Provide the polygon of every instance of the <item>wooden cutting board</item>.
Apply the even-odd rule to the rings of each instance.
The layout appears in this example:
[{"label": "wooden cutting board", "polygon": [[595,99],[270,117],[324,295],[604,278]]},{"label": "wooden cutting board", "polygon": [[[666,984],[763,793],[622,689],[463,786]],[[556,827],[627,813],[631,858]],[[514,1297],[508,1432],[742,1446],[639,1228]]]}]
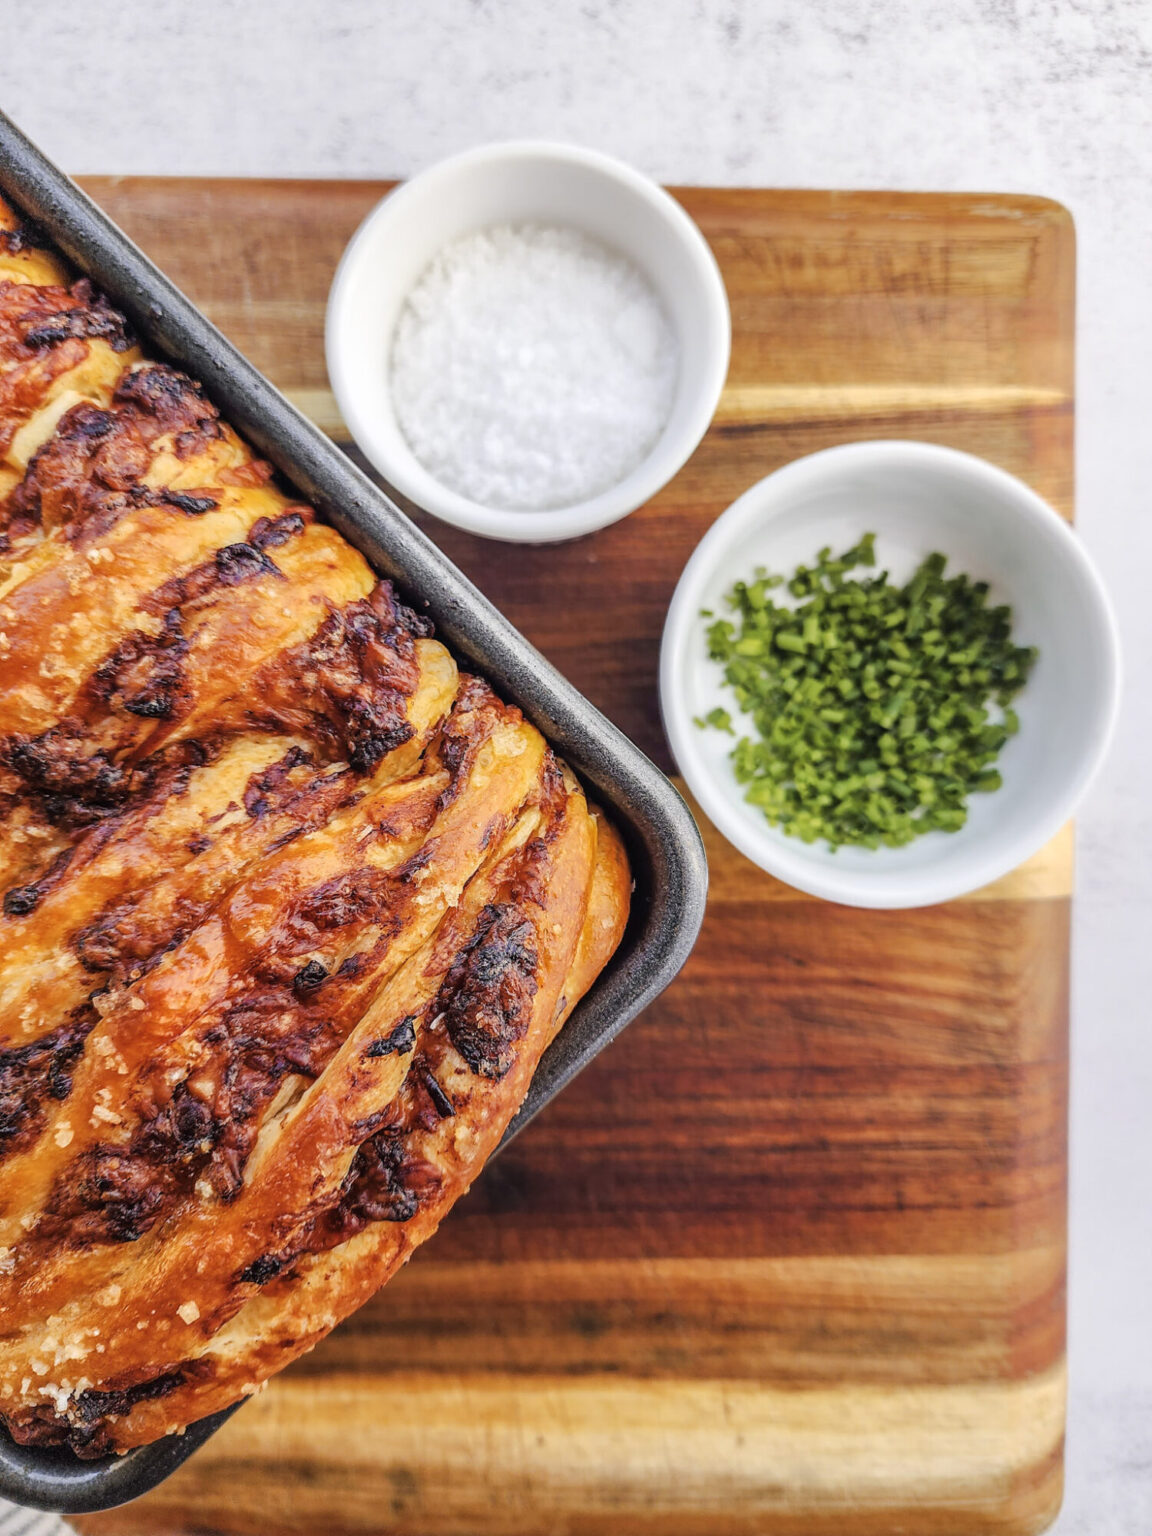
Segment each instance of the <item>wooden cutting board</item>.
[{"label": "wooden cutting board", "polygon": [[[1035,1532],[1052,1520],[1060,1499],[1063,1439],[1069,832],[1018,873],[966,901],[912,913],[860,912],[814,902],[761,874],[706,827],[713,884],[703,935],[681,978],[497,1162],[431,1243],[384,1293],[245,1408],[169,1483],[127,1510],[76,1522],[87,1532],[410,1533],[421,1536],[766,1533],[770,1536]],[[656,706],[657,647],[665,609],[685,559],[718,512],[754,481],[796,455],[857,437],[915,437],[973,450],[1025,478],[1067,515],[1072,503],[1074,233],[1064,209],[1033,198],[696,190],[678,193],[713,245],[728,283],[735,333],[730,379],[712,430],[690,464],[651,505],[595,537],[543,550],[492,545],[428,521],[428,531],[567,675],[669,771]],[[321,354],[325,292],[342,247],[382,184],[96,180],[87,185],[105,207],[277,384],[343,441]]]}]

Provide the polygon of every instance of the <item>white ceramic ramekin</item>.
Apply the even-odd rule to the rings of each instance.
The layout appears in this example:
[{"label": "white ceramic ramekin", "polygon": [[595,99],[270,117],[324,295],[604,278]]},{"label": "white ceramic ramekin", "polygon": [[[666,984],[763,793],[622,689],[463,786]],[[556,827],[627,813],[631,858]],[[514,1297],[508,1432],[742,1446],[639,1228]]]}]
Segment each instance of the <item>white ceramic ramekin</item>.
[{"label": "white ceramic ramekin", "polygon": [[[346,249],[331,288],[326,321],[326,365],[341,413],[360,449],[393,489],[441,519],[476,533],[508,541],[551,542],[585,534],[616,521],[651,498],[684,464],[708,428],[726,377],[730,346],[730,316],[722,278],[706,240],[678,203],[651,180],[608,156],[570,145],[527,141],[482,146],[437,164],[395,189],[369,214]],[[485,507],[439,484],[414,457],[397,424],[389,390],[389,356],[394,328],[405,298],[437,252],[449,242],[486,225],[539,221],[576,227],[628,256],[646,275],[662,299],[679,341],[679,376],[670,418],[652,451],[623,481],[585,502],[556,510],[530,511]]]},{"label": "white ceramic ramekin", "polygon": [[[1120,656],[1116,625],[1104,587],[1078,538],[1054,510],[1022,482],[983,460],[938,445],[880,441],[843,445],[794,461],[752,487],[716,521],[688,561],[669,609],[662,645],[660,684],[663,717],[676,762],[705,813],[733,844],[762,868],[799,889],[845,904],[878,908],[916,907],[952,899],[1003,876],[1041,848],[1071,815],[1103,760],[1115,724],[1120,690]],[[708,660],[702,607],[722,616],[732,584],[761,565],[786,575],[830,544],[837,554],[869,531],[876,532],[878,564],[905,581],[923,556],[936,550],[948,556],[948,574],[963,572],[991,583],[990,602],[1011,604],[1015,642],[1039,647],[1038,663],[1015,705],[1021,728],[1000,754],[1001,789],[970,797],[968,823],[958,833],[928,833],[904,848],[875,850],[804,843],[771,826],[760,810],[746,802],[728,758],[732,737],[692,723],[718,704],[729,708],[739,730],[741,720],[719,664]]]}]

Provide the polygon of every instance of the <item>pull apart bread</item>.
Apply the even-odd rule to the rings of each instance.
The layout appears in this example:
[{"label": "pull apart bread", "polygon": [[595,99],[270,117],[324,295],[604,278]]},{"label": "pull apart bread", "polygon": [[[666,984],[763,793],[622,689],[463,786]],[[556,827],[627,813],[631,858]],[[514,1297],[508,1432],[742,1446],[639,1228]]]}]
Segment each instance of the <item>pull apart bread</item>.
[{"label": "pull apart bread", "polygon": [[14,1439],[92,1456],[145,1444],[237,1401],[323,1336],[393,1274],[471,1184],[523,1098],[542,1052],[619,943],[631,881],[619,837],[535,729],[454,659],[341,536],[283,493],[189,377],[140,355],[123,318],[41,247],[8,208],[0,209],[0,943],[0,1414]]}]

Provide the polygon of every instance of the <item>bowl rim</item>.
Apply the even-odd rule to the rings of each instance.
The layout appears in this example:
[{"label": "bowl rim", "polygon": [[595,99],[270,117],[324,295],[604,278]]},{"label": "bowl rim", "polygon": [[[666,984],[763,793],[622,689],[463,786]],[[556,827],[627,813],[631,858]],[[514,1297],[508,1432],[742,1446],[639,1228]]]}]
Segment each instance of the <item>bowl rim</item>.
[{"label": "bowl rim", "polygon": [[[659,683],[661,715],[674,759],[697,803],[723,836],[756,865],[800,891],[846,905],[877,909],[913,908],[953,900],[1001,878],[1041,849],[1073,815],[1102,766],[1115,732],[1122,694],[1122,654],[1115,612],[1100,573],[1070,524],[1028,484],[988,460],[941,444],[899,439],[874,439],[836,445],[790,461],[751,486],[722,512],[700,541],[682,571],[667,613],[661,644]],[[1077,770],[1060,789],[1030,835],[1005,836],[987,856],[970,864],[967,877],[944,864],[905,870],[831,870],[811,859],[799,839],[785,845],[723,793],[714,774],[702,766],[690,743],[697,732],[676,665],[686,632],[697,617],[702,588],[736,534],[762,516],[765,499],[867,464],[886,462],[898,467],[918,462],[976,482],[1049,539],[1083,579],[1088,613],[1100,636],[1102,721]]]},{"label": "bowl rim", "polygon": [[[727,376],[731,349],[731,315],[726,291],[716,258],[698,225],[669,192],[627,162],[582,145],[543,138],[498,140],[470,148],[437,161],[391,189],[367,213],[344,249],[329,291],[325,320],[325,356],[330,383],[343,419],[360,449],[393,490],[443,521],[476,534],[511,542],[554,543],[598,530],[626,516],[652,498],[682,468],[703,437],[716,410]],[[353,296],[370,243],[390,224],[401,228],[409,207],[464,171],[484,165],[530,161],[577,165],[611,179],[653,210],[690,260],[708,317],[706,346],[700,359],[693,359],[694,403],[681,430],[669,441],[666,428],[648,454],[622,481],[591,498],[564,508],[530,510],[487,507],[450,489],[434,478],[403,444],[404,458],[398,461],[380,438],[375,421],[359,404],[345,364],[358,343]]]}]

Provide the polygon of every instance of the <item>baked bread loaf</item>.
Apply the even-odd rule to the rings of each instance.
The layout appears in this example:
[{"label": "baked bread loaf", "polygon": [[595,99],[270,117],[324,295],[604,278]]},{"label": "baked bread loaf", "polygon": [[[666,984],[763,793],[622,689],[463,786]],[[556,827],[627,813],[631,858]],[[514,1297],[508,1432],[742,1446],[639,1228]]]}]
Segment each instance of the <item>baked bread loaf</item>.
[{"label": "baked bread loaf", "polygon": [[0,1242],[0,1415],[20,1443],[67,1445],[85,1457],[142,1445],[237,1401],[318,1340],[395,1272],[472,1182],[523,1098],[540,1055],[620,941],[631,881],[620,838],[534,728],[454,659],[341,536],[284,493],[187,376],[141,356],[123,319],[0,207]]}]

